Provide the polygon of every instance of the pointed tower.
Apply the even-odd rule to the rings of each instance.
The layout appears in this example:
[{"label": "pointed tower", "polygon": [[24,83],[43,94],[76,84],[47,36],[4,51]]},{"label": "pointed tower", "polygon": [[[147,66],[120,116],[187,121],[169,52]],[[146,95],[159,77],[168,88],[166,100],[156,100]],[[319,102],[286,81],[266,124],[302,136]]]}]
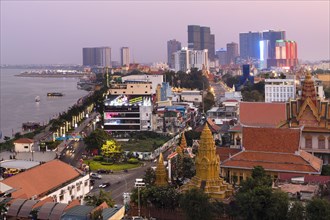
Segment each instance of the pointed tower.
[{"label": "pointed tower", "polygon": [[182,156],[183,156],[183,152],[186,147],[187,149],[187,144],[184,132],[182,134],[180,146],[179,145],[176,149],[176,152]]},{"label": "pointed tower", "polygon": [[233,191],[232,186],[224,181],[220,176],[220,159],[216,152],[215,143],[211,132],[207,123],[205,123],[204,128],[201,135],[200,144],[198,148],[198,151],[195,162],[196,166],[196,174],[187,185],[185,185],[183,189],[186,190],[193,188],[200,188],[204,189],[204,192],[208,194],[213,198],[220,199],[224,199],[232,195]]},{"label": "pointed tower", "polygon": [[156,171],[156,177],[155,184],[158,186],[166,186],[168,184],[167,181],[166,170],[164,165],[164,161],[162,153],[160,153],[160,154],[156,170],[155,173]]},{"label": "pointed tower", "polygon": [[313,103],[316,107],[317,99],[314,83],[311,73],[308,71],[306,74],[303,87],[302,88],[302,93],[301,97],[302,105],[309,97]]}]

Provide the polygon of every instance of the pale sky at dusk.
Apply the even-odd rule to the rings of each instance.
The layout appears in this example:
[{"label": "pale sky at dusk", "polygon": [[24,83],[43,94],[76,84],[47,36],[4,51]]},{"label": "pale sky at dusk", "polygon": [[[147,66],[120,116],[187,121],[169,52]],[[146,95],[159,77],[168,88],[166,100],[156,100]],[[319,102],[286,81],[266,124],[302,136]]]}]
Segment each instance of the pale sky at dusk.
[{"label": "pale sky at dusk", "polygon": [[298,45],[298,59],[312,60],[330,59],[329,36],[330,0],[318,1],[189,1],[163,1],[159,2],[145,1],[9,1],[1,0],[1,64],[82,64],[82,47],[110,46],[112,50],[112,60],[119,60],[119,48],[123,46],[130,47],[136,62],[147,62],[166,61],[167,54],[166,47],[167,41],[174,38],[182,42],[182,46],[187,46],[187,25],[193,24],[211,27],[211,33],[215,34],[216,49],[223,47],[230,42],[239,42],[239,32],[274,30],[285,30],[287,39],[296,41]]}]

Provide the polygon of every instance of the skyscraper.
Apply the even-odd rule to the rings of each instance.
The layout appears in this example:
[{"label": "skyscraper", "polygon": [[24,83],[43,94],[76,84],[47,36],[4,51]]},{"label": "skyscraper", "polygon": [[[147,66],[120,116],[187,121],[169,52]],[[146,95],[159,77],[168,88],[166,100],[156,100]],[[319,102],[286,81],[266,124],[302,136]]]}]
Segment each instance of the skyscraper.
[{"label": "skyscraper", "polygon": [[268,40],[269,42],[269,46],[268,50],[269,54],[269,59],[274,59],[276,58],[275,51],[276,41],[279,40],[285,40],[285,31],[277,31],[270,30],[262,32],[262,40]]},{"label": "skyscraper", "polygon": [[210,27],[203,27],[196,25],[188,25],[188,48],[192,50],[202,50],[207,49],[209,58],[212,60],[215,58],[215,35],[211,34]]},{"label": "skyscraper", "polygon": [[262,34],[259,32],[250,32],[246,33],[240,33],[239,36],[240,56],[243,59],[248,59],[250,58],[255,59],[259,59],[260,55],[259,43],[262,38]]},{"label": "skyscraper", "polygon": [[121,47],[120,52],[121,50],[121,66],[126,66],[128,67],[130,63],[130,56],[129,47]]},{"label": "skyscraper", "polygon": [[240,53],[240,57],[243,59],[250,59],[248,58],[256,59],[260,59],[261,54],[260,53],[261,50],[265,50],[265,48],[260,48],[260,41],[264,41],[265,42],[261,44],[266,45],[265,41],[267,41],[267,44],[268,48],[267,48],[269,59],[275,59],[275,46],[277,40],[285,40],[285,31],[281,31],[267,30],[268,31],[258,32],[239,33]]},{"label": "skyscraper", "polygon": [[95,48],[83,48],[83,65],[86,66],[94,66],[107,67],[111,67],[111,48],[109,47],[97,47]]},{"label": "skyscraper", "polygon": [[216,51],[216,55],[219,61],[219,64],[222,65],[226,65],[227,63],[227,50],[224,48],[220,48],[220,49]]},{"label": "skyscraper", "polygon": [[196,68],[200,70],[209,68],[208,59],[208,51],[207,49],[203,50],[191,50],[187,48],[182,48],[182,49],[174,53],[175,67],[174,65],[175,71],[181,71],[186,72],[190,70],[192,68]]},{"label": "skyscraper", "polygon": [[228,43],[227,46],[227,64],[235,64],[236,60],[237,57],[239,56],[238,51],[238,44],[233,42],[232,43]]},{"label": "skyscraper", "polygon": [[168,64],[170,68],[174,68],[174,57],[173,53],[177,51],[181,50],[181,42],[178,41],[174,39],[173,40],[169,40],[167,43],[167,55],[168,59],[167,57]]}]

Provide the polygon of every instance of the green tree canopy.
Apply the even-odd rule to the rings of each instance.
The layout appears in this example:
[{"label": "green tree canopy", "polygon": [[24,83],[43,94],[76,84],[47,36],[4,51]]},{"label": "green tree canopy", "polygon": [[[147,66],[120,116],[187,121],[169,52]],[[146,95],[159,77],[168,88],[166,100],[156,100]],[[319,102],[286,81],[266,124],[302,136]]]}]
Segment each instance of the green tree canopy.
[{"label": "green tree canopy", "polygon": [[99,192],[99,194],[94,194],[90,196],[85,197],[84,199],[86,203],[86,205],[94,206],[98,206],[102,204],[104,202],[106,202],[109,207],[113,207],[115,203],[113,199],[111,197],[111,193],[109,192],[107,192],[101,189]]},{"label": "green tree canopy", "polygon": [[208,195],[203,192],[202,190],[198,189],[191,189],[183,194],[181,200],[180,199],[180,204],[186,215],[188,219],[193,220],[207,219],[209,220],[213,219],[212,210],[213,209],[210,202]]},{"label": "green tree canopy", "polygon": [[100,149],[103,144],[105,144],[106,140],[112,139],[111,138],[111,136],[103,130],[101,129],[97,129],[94,131],[88,136],[84,138],[84,142],[87,146],[87,149],[91,150],[96,149]]},{"label": "green tree canopy", "polygon": [[288,217],[286,217],[290,220],[301,220],[305,219],[305,208],[301,202],[299,201],[297,201],[292,203],[291,207],[288,212]]},{"label": "green tree canopy", "polygon": [[256,220],[261,219],[285,219],[287,215],[288,207],[288,197],[286,193],[279,191],[273,191],[271,186],[272,182],[271,178],[267,175],[262,167],[258,166],[253,169],[251,177],[241,183],[241,188],[235,196],[235,200],[237,204],[239,211],[240,216],[246,219]]},{"label": "green tree canopy", "polygon": [[306,209],[307,219],[309,220],[329,220],[330,218],[330,204],[327,200],[323,199],[316,198],[307,203]]}]

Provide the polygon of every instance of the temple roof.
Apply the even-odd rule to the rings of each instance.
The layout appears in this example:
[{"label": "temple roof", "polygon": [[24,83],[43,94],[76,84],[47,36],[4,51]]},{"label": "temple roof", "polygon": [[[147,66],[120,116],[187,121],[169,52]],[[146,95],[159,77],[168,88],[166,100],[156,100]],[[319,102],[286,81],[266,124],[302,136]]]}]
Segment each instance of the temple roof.
[{"label": "temple roof", "polygon": [[286,103],[275,103],[255,102],[242,102],[241,101],[239,110],[240,112],[240,122],[242,125],[251,126],[275,127],[282,121],[286,121]]},{"label": "temple roof", "polygon": [[221,129],[221,127],[217,125],[213,122],[211,118],[208,118],[204,124],[200,126],[195,129],[196,132],[202,132],[206,124],[208,124],[209,128],[210,129],[212,133],[218,133]]},{"label": "temple roof", "polygon": [[299,128],[293,129],[285,128],[261,128],[243,127],[243,147],[244,147],[243,151],[236,154],[221,163],[221,167],[225,168],[248,169],[252,169],[256,166],[262,166],[266,170],[278,172],[290,172],[299,173],[320,174],[322,166],[322,160],[312,155],[305,151],[299,149],[300,145],[301,130]]},{"label": "temple roof", "polygon": [[309,97],[316,106],[316,100],[317,98],[313,80],[310,72],[308,71],[306,74],[304,82],[302,89],[302,92],[301,99],[303,102],[308,99]]}]

